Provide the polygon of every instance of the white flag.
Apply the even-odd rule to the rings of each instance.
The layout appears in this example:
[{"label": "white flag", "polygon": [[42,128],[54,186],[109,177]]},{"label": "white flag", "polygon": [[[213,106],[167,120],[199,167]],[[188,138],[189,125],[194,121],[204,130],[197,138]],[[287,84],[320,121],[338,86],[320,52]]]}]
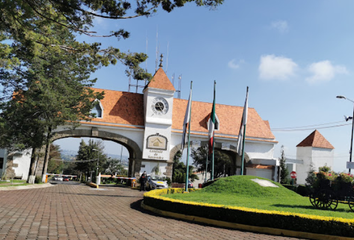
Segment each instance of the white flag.
[{"label": "white flag", "polygon": [[190,92],[188,103],[186,110],[183,126],[183,130],[181,146],[181,150],[183,151],[185,144],[188,141],[187,136],[188,136],[187,134],[188,124],[190,124],[191,118],[191,105],[192,93],[192,89],[191,87]]},{"label": "white flag", "polygon": [[237,152],[241,157],[242,153],[243,145],[243,141],[245,137],[244,134],[244,130],[246,127],[247,122],[248,108],[248,88],[247,86],[246,98],[244,107],[243,112],[242,120],[241,122],[239,134],[238,139],[237,148]]}]

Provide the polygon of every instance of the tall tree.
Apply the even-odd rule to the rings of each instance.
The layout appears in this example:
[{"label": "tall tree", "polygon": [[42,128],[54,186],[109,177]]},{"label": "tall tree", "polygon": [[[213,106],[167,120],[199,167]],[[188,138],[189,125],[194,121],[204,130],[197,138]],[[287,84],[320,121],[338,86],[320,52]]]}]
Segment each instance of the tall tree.
[{"label": "tall tree", "polygon": [[289,171],[286,166],[286,159],[285,155],[284,146],[281,146],[281,155],[279,159],[280,163],[280,183],[282,184],[286,184],[290,181],[288,177],[289,177]]},{"label": "tall tree", "polygon": [[[231,175],[232,163],[230,156],[224,152],[217,149],[215,149],[214,152],[214,178],[217,178],[223,176]],[[191,155],[193,159],[193,165],[196,166],[198,171],[205,171],[206,169],[206,162],[208,151],[208,147],[206,146],[202,146],[197,148],[192,148]],[[210,158],[208,158],[208,166],[211,166]]]},{"label": "tall tree", "polygon": [[[170,12],[177,7],[182,7],[188,2],[194,2],[199,6],[217,7],[224,0],[138,0],[133,4],[128,1],[115,0],[111,1],[85,0],[73,0],[69,1],[51,0],[0,0],[0,67],[10,69],[18,65],[22,60],[12,53],[14,45],[13,41],[20,42],[26,52],[34,57],[42,54],[40,50],[42,46],[52,47],[77,54],[85,53],[95,58],[104,65],[108,65],[109,62],[114,63],[118,60],[127,66],[127,74],[133,73],[134,78],[138,80],[147,79],[152,76],[138,66],[147,58],[146,54],[140,53],[125,53],[116,48],[101,49],[100,43],[88,44],[83,42],[75,46],[69,45],[51,37],[51,34],[45,34],[37,30],[50,26],[50,28],[65,28],[76,35],[83,34],[88,36],[115,37],[119,40],[121,38],[125,39],[129,37],[129,32],[123,29],[117,30],[105,35],[99,35],[90,29],[93,25],[93,18],[99,18],[121,20],[152,16],[161,6],[164,11]],[[4,82],[4,93],[12,92]]]},{"label": "tall tree", "polygon": [[[181,163],[180,159],[182,156],[181,152],[179,151],[178,151],[174,158],[173,171],[172,178],[172,182],[185,183],[186,181],[186,166],[182,161]],[[190,165],[189,168],[189,179],[193,182],[199,179],[197,175],[193,173],[193,166]]]},{"label": "tall tree", "polygon": [[[90,87],[95,83],[96,79],[90,79],[90,74],[97,70],[98,63],[96,58],[89,56],[84,53],[72,52],[53,46],[39,45],[36,49],[41,52],[34,55],[30,52],[21,41],[14,40],[12,46],[12,50],[11,54],[21,61],[10,69],[0,68],[0,82],[7,84],[16,93],[12,95],[11,100],[0,102],[1,111],[0,116],[3,119],[6,131],[5,137],[7,141],[7,145],[14,143],[21,143],[24,147],[33,149],[29,174],[34,175],[37,150],[44,145],[49,146],[49,141],[53,134],[52,130],[57,128],[58,126],[71,124],[75,128],[80,120],[90,120],[93,115],[90,111],[96,103],[95,100],[103,98],[103,93],[94,92]],[[79,46],[80,44],[76,42],[70,29],[55,24],[49,25],[41,25],[41,21],[34,19],[33,24],[38,25],[36,32],[69,46]]]},{"label": "tall tree", "polygon": [[91,172],[95,172],[96,174],[97,165],[98,167],[98,173],[102,173],[106,170],[105,167],[107,164],[107,155],[103,153],[104,147],[101,140],[97,141],[91,140],[88,141],[88,145],[82,140],[79,147],[78,154],[76,158],[77,162],[76,163],[75,171],[76,170],[87,175]]},{"label": "tall tree", "polygon": [[47,171],[49,173],[59,174],[63,171],[64,165],[63,161],[60,161],[61,158],[60,147],[59,145],[50,144],[50,149],[48,166]]}]

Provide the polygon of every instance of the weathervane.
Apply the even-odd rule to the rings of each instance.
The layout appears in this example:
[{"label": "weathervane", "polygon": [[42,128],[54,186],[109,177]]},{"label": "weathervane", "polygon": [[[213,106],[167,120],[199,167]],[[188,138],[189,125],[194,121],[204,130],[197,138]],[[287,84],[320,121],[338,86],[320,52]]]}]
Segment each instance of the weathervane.
[{"label": "weathervane", "polygon": [[160,57],[160,62],[159,67],[162,68],[163,67],[162,62],[163,64],[163,54],[161,54]]}]

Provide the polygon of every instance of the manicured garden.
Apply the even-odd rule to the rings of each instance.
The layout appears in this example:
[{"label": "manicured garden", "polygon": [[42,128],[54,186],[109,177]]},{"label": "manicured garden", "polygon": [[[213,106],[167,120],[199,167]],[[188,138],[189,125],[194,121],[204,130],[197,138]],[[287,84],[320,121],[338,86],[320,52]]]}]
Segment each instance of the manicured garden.
[{"label": "manicured garden", "polygon": [[336,210],[324,210],[313,207],[308,197],[303,197],[279,184],[263,178],[252,176],[230,176],[232,177],[221,178],[210,185],[202,189],[190,189],[188,193],[184,193],[184,189],[163,189],[151,191],[144,194],[144,199],[143,206],[157,213],[164,213],[168,216],[174,216],[178,218],[222,226],[238,228],[241,226],[252,226],[253,231],[263,232],[267,229],[274,229],[267,233],[308,238],[319,239],[332,235],[336,240],[340,237],[354,237],[354,212],[352,212],[347,204],[340,204]]},{"label": "manicured garden", "polygon": [[221,179],[206,188],[186,194],[175,194],[161,195],[161,196],[180,200],[196,202],[229,206],[233,206],[267,210],[285,212],[305,214],[332,217],[336,217],[350,219],[354,219],[354,212],[352,212],[347,204],[339,204],[337,210],[324,210],[314,208],[311,204],[308,197],[303,197],[277,183],[273,182],[279,188],[271,187],[262,187],[257,183],[250,180],[255,178],[264,179],[259,177],[249,176],[233,176],[227,178]]}]

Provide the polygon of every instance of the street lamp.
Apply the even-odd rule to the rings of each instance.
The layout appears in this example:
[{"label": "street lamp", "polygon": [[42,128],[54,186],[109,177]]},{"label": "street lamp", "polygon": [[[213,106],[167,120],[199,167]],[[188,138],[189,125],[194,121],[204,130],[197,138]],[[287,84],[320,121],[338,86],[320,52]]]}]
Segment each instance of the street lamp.
[{"label": "street lamp", "polygon": [[[352,160],[352,155],[353,139],[354,123],[354,118],[353,120],[354,114],[354,101],[345,97],[346,96],[337,96],[337,98],[342,99],[344,99],[349,101],[353,103],[353,108],[352,123],[351,139],[350,150],[350,154],[349,161],[351,164]],[[351,173],[351,165],[349,165],[349,173]]]},{"label": "street lamp", "polygon": [[97,149],[92,149],[93,151],[97,151],[98,156],[97,161],[96,175],[96,184],[98,184],[98,180],[97,179],[98,179],[98,175],[99,163],[99,150]]}]

